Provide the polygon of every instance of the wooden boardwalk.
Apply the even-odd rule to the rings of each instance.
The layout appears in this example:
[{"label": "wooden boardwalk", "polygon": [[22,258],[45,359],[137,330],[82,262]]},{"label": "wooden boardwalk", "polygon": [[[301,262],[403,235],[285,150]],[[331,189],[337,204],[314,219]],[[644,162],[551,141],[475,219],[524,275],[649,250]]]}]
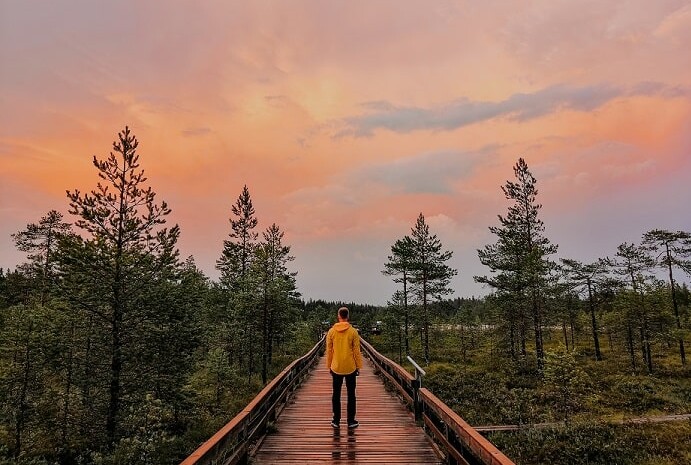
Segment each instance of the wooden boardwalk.
[{"label": "wooden boardwalk", "polygon": [[342,394],[342,407],[343,417],[341,429],[335,429],[330,426],[331,414],[331,377],[322,359],[280,415],[276,423],[276,431],[267,435],[256,453],[251,459],[250,464],[297,464],[334,463],[367,464],[379,463],[393,464],[442,464],[430,441],[415,423],[413,416],[398,399],[387,392],[380,378],[375,375],[370,361],[365,358],[363,369],[357,381],[357,415],[360,425],[357,429],[349,430],[345,427],[346,391],[344,383]]}]

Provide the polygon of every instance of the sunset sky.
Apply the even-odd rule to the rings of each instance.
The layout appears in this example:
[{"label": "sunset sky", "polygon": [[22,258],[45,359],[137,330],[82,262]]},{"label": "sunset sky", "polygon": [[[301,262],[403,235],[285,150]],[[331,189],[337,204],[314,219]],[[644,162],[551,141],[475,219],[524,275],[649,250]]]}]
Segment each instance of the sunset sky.
[{"label": "sunset sky", "polygon": [[648,229],[691,230],[691,2],[675,0],[407,1],[190,1],[69,1],[0,0],[0,267],[11,268],[24,260],[9,237],[53,208],[67,214],[66,190],[94,188],[98,178],[90,159],[106,157],[117,134],[128,124],[140,141],[139,157],[159,200],[166,200],[173,210],[169,220],[181,226],[180,250],[211,277],[229,229],[230,207],[247,184],[263,230],[275,221],[286,233],[285,240],[292,248],[299,289],[305,297],[386,304],[395,287],[381,272],[393,241],[409,233],[420,211],[453,257],[450,264],[460,272],[453,282],[456,296],[484,295],[488,290],[473,282],[473,275],[485,274],[476,251],[496,239],[487,230],[508,207],[499,186],[513,177],[512,166],[523,156],[536,177],[547,236],[560,247],[558,256],[587,261],[614,253],[621,242],[637,242]]}]

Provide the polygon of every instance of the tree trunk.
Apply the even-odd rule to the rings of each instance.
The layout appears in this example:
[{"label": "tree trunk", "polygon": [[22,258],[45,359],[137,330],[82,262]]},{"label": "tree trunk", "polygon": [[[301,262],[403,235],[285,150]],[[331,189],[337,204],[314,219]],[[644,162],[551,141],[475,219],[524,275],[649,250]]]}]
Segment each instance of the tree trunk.
[{"label": "tree trunk", "polygon": [[274,328],[275,326],[275,318],[274,311],[270,309],[269,314],[269,324],[267,333],[268,355],[267,360],[268,358],[268,365],[271,366],[273,362],[274,337],[276,332]]},{"label": "tree trunk", "polygon": [[643,318],[643,331],[645,343],[646,358],[648,371],[649,375],[653,373],[652,357],[650,336],[650,332],[648,326],[647,318]]},{"label": "tree trunk", "polygon": [[632,327],[630,321],[627,325],[627,337],[632,368],[632,369],[635,374],[636,368],[635,351],[634,344]]},{"label": "tree trunk", "polygon": [[67,366],[65,391],[65,395],[63,405],[63,415],[61,429],[61,441],[64,448],[69,448],[68,442],[69,420],[70,399],[73,381],[72,382],[73,374],[73,354],[74,350],[73,345],[75,326],[74,320],[70,324],[67,360]]},{"label": "tree trunk", "polygon": [[645,334],[644,330],[642,326],[639,326],[640,346],[642,357],[643,362],[646,367],[648,366],[647,356],[647,352],[645,344],[646,344],[645,339]]},{"label": "tree trunk", "polygon": [[22,435],[24,428],[28,406],[27,402],[30,371],[31,373],[31,337],[33,330],[33,325],[30,321],[27,335],[24,362],[24,367],[22,375],[22,383],[20,387],[20,392],[18,406],[15,421],[14,454],[14,458],[18,459],[21,453],[22,445]]},{"label": "tree trunk", "polygon": [[254,355],[253,332],[251,326],[251,322],[248,322],[248,330],[247,332],[248,336],[247,340],[248,348],[248,377],[247,379],[249,383],[254,372]]},{"label": "tree trunk", "polygon": [[402,334],[400,324],[397,324],[398,331],[398,344],[399,360],[399,364],[402,365],[403,361],[402,362],[403,347]]},{"label": "tree trunk", "polygon": [[592,291],[592,284],[589,278],[587,282],[589,301],[589,306],[591,317],[591,322],[595,351],[596,360],[601,362],[602,358],[600,348],[595,310],[595,306]]},{"label": "tree trunk", "polygon": [[88,418],[88,414],[94,411],[93,398],[91,391],[91,386],[94,379],[94,364],[91,359],[92,355],[92,341],[93,319],[93,315],[89,314],[87,324],[85,349],[83,364],[84,369],[83,376],[84,384],[80,383],[83,396],[81,400],[82,405],[80,419],[79,432],[82,437],[87,437],[92,426],[92,421]]},{"label": "tree trunk", "polygon": [[430,359],[429,354],[429,319],[428,310],[427,295],[428,291],[427,286],[427,278],[426,275],[423,279],[423,307],[424,329],[424,356],[426,364],[429,364]]},{"label": "tree trunk", "polygon": [[679,345],[679,350],[682,366],[686,364],[684,341],[681,332],[681,321],[679,313],[678,306],[675,289],[675,283],[673,277],[671,256],[669,248],[669,244],[666,244],[666,249],[668,269],[670,282],[672,302],[675,316],[677,329],[679,330],[679,337],[678,341]]},{"label": "tree trunk", "polygon": [[465,363],[467,361],[466,356],[466,344],[464,326],[462,323],[460,326],[460,340],[462,355],[462,359]]},{"label": "tree trunk", "polygon": [[264,385],[267,383],[268,373],[268,320],[268,296],[265,290],[264,295],[262,322],[262,382]]},{"label": "tree trunk", "polygon": [[525,321],[521,320],[520,326],[521,350],[521,355],[523,358],[527,357],[527,337],[526,332]]},{"label": "tree trunk", "polygon": [[533,319],[535,338],[536,359],[538,370],[542,371],[544,367],[544,357],[543,338],[542,331],[541,314],[537,290],[533,288],[532,295]]},{"label": "tree trunk", "polygon": [[405,351],[406,355],[410,355],[409,338],[409,313],[408,302],[407,279],[407,274],[404,270],[403,279],[403,285],[404,307],[404,313],[405,335]]},{"label": "tree trunk", "polygon": [[516,341],[515,328],[515,324],[513,320],[510,320],[509,327],[510,349],[510,353],[513,360],[517,360]]},{"label": "tree trunk", "polygon": [[110,385],[109,392],[110,396],[106,424],[107,442],[110,450],[115,445],[117,425],[120,403],[120,378],[122,367],[122,345],[120,331],[120,327],[122,320],[122,316],[119,309],[114,312],[111,329],[111,337],[112,349],[111,362]]}]

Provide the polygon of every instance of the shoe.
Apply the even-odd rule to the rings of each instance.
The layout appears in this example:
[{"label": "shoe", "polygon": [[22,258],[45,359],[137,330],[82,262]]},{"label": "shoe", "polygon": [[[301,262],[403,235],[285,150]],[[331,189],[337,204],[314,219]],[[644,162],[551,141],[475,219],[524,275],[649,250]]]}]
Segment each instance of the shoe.
[{"label": "shoe", "polygon": [[338,429],[336,428],[340,428],[340,427],[339,423],[338,423],[334,421],[332,421],[331,424],[332,427]]},{"label": "shoe", "polygon": [[348,428],[350,429],[354,429],[358,427],[359,426],[359,422],[357,421],[353,421],[348,423]]}]

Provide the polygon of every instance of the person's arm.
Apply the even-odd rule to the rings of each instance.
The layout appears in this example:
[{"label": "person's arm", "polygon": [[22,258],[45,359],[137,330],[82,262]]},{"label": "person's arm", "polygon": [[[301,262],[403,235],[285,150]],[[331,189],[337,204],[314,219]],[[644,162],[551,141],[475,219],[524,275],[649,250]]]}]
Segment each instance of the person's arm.
[{"label": "person's arm", "polygon": [[353,345],[353,354],[356,367],[357,371],[358,370],[362,369],[362,357],[360,349],[360,337],[356,330]]},{"label": "person's arm", "polygon": [[331,370],[331,366],[333,359],[333,342],[331,336],[333,331],[329,330],[326,337],[326,359],[327,369]]}]

